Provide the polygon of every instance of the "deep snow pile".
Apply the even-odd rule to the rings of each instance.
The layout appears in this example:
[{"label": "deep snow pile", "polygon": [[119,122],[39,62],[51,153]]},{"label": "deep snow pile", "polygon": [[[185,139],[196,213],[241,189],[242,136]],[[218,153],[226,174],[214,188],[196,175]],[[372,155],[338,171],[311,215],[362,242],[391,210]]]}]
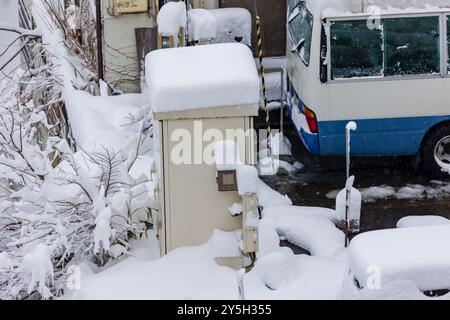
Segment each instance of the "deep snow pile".
[{"label": "deep snow pile", "polygon": [[154,112],[167,112],[209,108],[215,107],[234,106],[257,105],[259,100],[260,82],[254,63],[252,54],[249,48],[240,44],[217,44],[201,46],[170,49],[153,51],[146,57],[147,82],[149,89],[150,105]]},{"label": "deep snow pile", "polygon": [[[239,299],[237,274],[234,270],[218,266],[215,261],[215,257],[221,252],[228,249],[219,248],[219,243],[226,245],[220,238],[223,234],[215,234],[208,243],[200,246],[177,249],[163,258],[158,259],[159,243],[154,234],[150,232],[149,241],[141,243],[139,251],[132,250],[129,258],[106,270],[98,273],[92,272],[92,267],[87,268],[86,277],[83,281],[81,290],[73,291],[67,294],[66,299],[123,299],[127,300],[138,299],[152,299],[156,300],[171,299],[190,300],[194,299],[221,300]],[[154,252],[150,257],[147,252]],[[220,237],[216,241],[215,237]]]},{"label": "deep snow pile", "polygon": [[359,283],[361,287],[366,287],[371,277],[371,270],[375,267],[379,270],[381,277],[379,281],[381,285],[398,281],[412,281],[421,290],[436,290],[450,288],[450,248],[447,244],[450,240],[450,225],[440,225],[436,226],[416,227],[377,231],[361,234],[352,240],[350,246],[350,261],[351,269]]}]

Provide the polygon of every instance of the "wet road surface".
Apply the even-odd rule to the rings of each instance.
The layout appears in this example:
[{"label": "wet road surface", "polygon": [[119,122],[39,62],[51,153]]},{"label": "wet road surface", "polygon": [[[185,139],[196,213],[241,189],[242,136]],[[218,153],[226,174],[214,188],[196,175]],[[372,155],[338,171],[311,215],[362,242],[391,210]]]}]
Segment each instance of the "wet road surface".
[{"label": "wet road surface", "polygon": [[[315,206],[335,208],[335,200],[326,196],[330,191],[343,189],[345,184],[345,158],[319,158],[310,156],[296,136],[292,127],[287,121],[285,133],[292,143],[294,158],[306,165],[305,169],[293,175],[281,175],[270,177],[263,177],[263,180],[276,190],[283,194],[287,194],[293,201],[295,205],[304,206]],[[421,199],[404,199],[390,198],[369,202],[363,202],[362,207],[361,232],[380,229],[395,228],[397,221],[403,217],[411,215],[439,215],[450,218],[450,193],[444,193],[443,195],[432,199],[425,197]],[[356,176],[355,187],[359,189],[376,186],[387,185],[398,189],[413,183],[434,188],[436,180],[422,172],[415,169],[414,163],[415,159],[408,157],[401,158],[353,158],[351,174]],[[437,179],[445,184],[450,184],[450,177]]]}]

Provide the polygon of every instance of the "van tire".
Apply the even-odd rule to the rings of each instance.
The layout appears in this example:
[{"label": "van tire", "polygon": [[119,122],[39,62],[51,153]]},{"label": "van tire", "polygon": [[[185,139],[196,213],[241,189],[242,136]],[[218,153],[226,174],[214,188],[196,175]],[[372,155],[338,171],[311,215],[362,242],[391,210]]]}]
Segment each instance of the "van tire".
[{"label": "van tire", "polygon": [[[450,173],[445,172],[439,164],[439,159],[444,163],[448,163],[450,168],[450,124],[441,126],[433,130],[428,136],[425,141],[422,149],[423,169],[435,177],[450,177]],[[448,161],[445,156],[448,154]]]}]

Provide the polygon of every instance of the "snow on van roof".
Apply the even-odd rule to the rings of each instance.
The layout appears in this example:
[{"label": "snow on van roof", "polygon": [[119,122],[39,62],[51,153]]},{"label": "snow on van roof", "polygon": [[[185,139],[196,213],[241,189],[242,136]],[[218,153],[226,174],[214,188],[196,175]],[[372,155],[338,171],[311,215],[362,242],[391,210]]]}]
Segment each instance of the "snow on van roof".
[{"label": "snow on van roof", "polygon": [[155,113],[194,110],[216,107],[257,105],[259,101],[260,82],[251,50],[242,44],[216,44],[212,45],[157,50],[150,53],[146,59],[146,74],[151,106]]},{"label": "snow on van roof", "polygon": [[394,14],[401,13],[414,13],[435,11],[439,11],[450,8],[450,0],[305,0],[307,4],[308,9],[312,12],[314,16],[321,16],[322,18],[333,17],[338,17],[349,16],[357,14],[373,14],[374,7],[379,7],[379,14],[386,14],[390,13]]}]

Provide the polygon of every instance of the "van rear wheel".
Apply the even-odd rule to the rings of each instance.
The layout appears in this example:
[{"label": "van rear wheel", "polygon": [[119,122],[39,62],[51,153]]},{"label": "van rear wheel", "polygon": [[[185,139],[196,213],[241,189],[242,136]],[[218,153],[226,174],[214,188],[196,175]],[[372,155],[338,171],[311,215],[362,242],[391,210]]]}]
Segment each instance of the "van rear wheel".
[{"label": "van rear wheel", "polygon": [[425,142],[423,149],[423,161],[424,169],[428,172],[437,177],[450,177],[450,125],[446,126],[443,126],[436,129],[431,133]]}]

